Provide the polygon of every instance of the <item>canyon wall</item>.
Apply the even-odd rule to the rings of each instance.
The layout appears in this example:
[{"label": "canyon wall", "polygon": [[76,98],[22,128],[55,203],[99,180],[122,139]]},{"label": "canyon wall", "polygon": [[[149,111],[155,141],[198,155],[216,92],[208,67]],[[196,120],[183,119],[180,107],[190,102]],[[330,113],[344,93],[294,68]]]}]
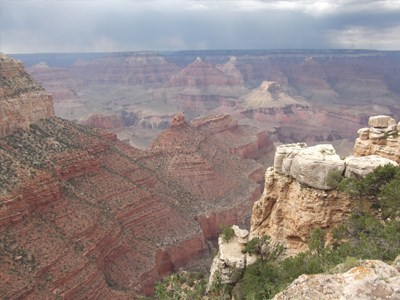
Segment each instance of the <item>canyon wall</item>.
[{"label": "canyon wall", "polygon": [[0,79],[1,83],[0,92],[0,137],[7,135],[17,128],[26,128],[32,123],[41,119],[54,116],[53,103],[51,95],[44,91],[24,70],[22,62],[16,60],[2,54],[0,54]]},{"label": "canyon wall", "polygon": [[[156,140],[150,150],[144,151],[129,146],[116,139],[116,134],[97,129],[91,129],[50,115],[0,138],[0,258],[0,294],[2,298],[51,299],[61,297],[67,299],[132,299],[141,294],[151,295],[156,280],[188,263],[201,254],[209,254],[208,241],[218,235],[221,224],[248,223],[253,202],[260,196],[259,175],[263,173],[262,165],[231,153],[236,146],[223,141],[223,132],[229,132],[232,139],[241,127],[226,115],[190,124],[182,115],[176,116],[169,127]],[[249,152],[243,151],[243,157],[260,155],[269,142],[261,132],[253,131],[257,136],[255,148]],[[22,66],[17,63],[18,69],[6,74],[11,77],[23,72]],[[14,89],[16,94],[25,93],[22,83]],[[8,91],[7,81],[1,81],[4,90]]]}]

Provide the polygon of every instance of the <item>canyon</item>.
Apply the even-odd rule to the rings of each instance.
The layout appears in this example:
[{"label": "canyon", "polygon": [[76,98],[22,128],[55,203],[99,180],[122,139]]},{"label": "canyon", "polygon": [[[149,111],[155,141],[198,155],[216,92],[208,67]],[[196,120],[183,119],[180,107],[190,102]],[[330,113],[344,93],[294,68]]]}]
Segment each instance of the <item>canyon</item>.
[{"label": "canyon", "polygon": [[[350,176],[364,174],[388,161],[362,157],[378,155],[398,164],[398,126],[394,120],[399,111],[397,101],[400,94],[397,71],[400,66],[398,54],[375,51],[297,51],[279,52],[257,51],[190,51],[179,53],[124,53],[75,56],[72,60],[60,54],[60,60],[41,55],[21,56],[28,62],[30,75],[26,74],[20,62],[3,55],[0,60],[0,126],[1,130],[0,147],[1,170],[0,203],[0,294],[6,298],[129,299],[152,293],[155,281],[187,264],[197,257],[211,254],[211,241],[217,240],[221,224],[247,226],[251,223],[250,237],[268,235],[285,245],[291,255],[304,251],[310,236],[310,228],[320,227],[329,230],[344,220],[350,211],[351,199],[328,185],[327,174],[333,169]],[[331,146],[306,147],[302,144],[278,146],[273,160],[274,143],[322,142],[352,141],[360,127],[352,158],[344,161]],[[310,163],[310,157],[317,161],[318,173],[313,169],[303,172]],[[44,85],[54,96],[54,111],[52,97],[32,77]],[[390,114],[375,119],[367,117],[383,113]],[[340,154],[350,152],[347,142]],[[266,171],[265,166],[273,162],[275,166]],[[235,239],[240,240],[243,232],[238,231]]]},{"label": "canyon", "polygon": [[[7,71],[1,81],[3,95],[13,95],[15,101],[23,100],[21,111],[26,112],[26,122],[18,122],[18,115],[5,112],[6,106],[0,106],[0,112],[9,117],[0,124],[19,124],[6,130],[0,140],[0,188],[0,293],[3,298],[18,298],[35,299],[39,298],[92,299],[105,298],[130,299],[152,293],[155,281],[202,255],[210,255],[210,243],[218,237],[220,224],[248,224],[253,202],[260,197],[264,166],[253,160],[262,157],[274,147],[265,132],[249,125],[242,125],[232,116],[221,114],[201,118],[188,122],[182,112],[173,117],[169,125],[153,142],[151,148],[146,151],[132,147],[117,139],[116,134],[102,129],[94,129],[53,116],[51,108],[46,114],[34,114],[42,104],[34,94],[24,94],[33,91],[45,96],[44,108],[52,105],[52,98],[22,70],[22,63],[3,55],[0,68]],[[27,89],[19,77],[12,74],[21,74],[29,83]],[[7,101],[9,96],[3,96],[0,101]]]},{"label": "canyon", "polygon": [[[268,50],[224,51],[213,51],[143,52],[80,54],[50,54],[14,55],[26,63],[28,72],[46,88],[54,97],[56,115],[71,120],[81,120],[86,124],[114,130],[120,139],[143,149],[148,148],[161,130],[166,128],[169,119],[181,110],[189,121],[205,115],[227,113],[238,119],[240,124],[250,125],[268,133],[273,141],[279,143],[305,142],[312,143],[327,141],[334,143],[338,152],[344,155],[350,154],[356,130],[367,125],[369,115],[387,114],[398,119],[399,108],[398,101],[400,96],[399,83],[400,56],[398,52],[355,50]],[[89,115],[94,113],[98,116],[94,118]]]}]

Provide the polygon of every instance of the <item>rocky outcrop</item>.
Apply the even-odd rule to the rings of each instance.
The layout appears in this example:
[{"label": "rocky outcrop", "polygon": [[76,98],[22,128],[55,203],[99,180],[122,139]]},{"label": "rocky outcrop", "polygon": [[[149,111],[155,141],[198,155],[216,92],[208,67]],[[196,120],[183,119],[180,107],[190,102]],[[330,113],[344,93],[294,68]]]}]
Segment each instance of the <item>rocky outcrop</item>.
[{"label": "rocky outcrop", "polygon": [[[305,143],[279,145],[276,150],[274,161],[274,167],[267,170],[265,177],[265,185],[262,198],[254,203],[251,224],[251,236],[258,236],[269,235],[275,240],[284,244],[287,248],[287,254],[291,255],[307,249],[307,244],[311,228],[322,228],[328,231],[345,220],[350,211],[353,202],[351,198],[335,189],[337,183],[334,179],[335,175],[347,177],[364,177],[376,168],[387,164],[398,165],[396,161],[378,155],[350,156],[343,159],[338,156],[331,145],[319,145],[308,148]],[[386,130],[393,134],[397,133],[393,129],[396,125],[392,118],[385,116],[372,117],[369,123],[373,125],[372,129]],[[366,135],[371,129],[359,130],[360,137],[356,140],[360,143],[365,141],[374,145]],[[391,158],[400,159],[397,157],[391,156]],[[357,142],[355,148],[357,151]]]},{"label": "rocky outcrop", "polygon": [[171,127],[175,127],[180,126],[184,124],[185,124],[185,118],[183,113],[182,112],[178,114],[173,117],[171,121]]},{"label": "rocky outcrop", "polygon": [[373,170],[379,166],[383,166],[388,164],[399,165],[395,161],[380,156],[374,155],[370,155],[368,156],[358,157],[350,156],[345,158],[345,162],[346,168],[344,175],[346,177],[354,177],[359,178],[364,177],[368,174],[372,172]]},{"label": "rocky outcrop", "polygon": [[207,290],[209,291],[215,281],[220,280],[222,284],[236,283],[244,270],[247,264],[254,262],[254,260],[248,260],[249,255],[244,252],[247,243],[249,232],[246,230],[240,229],[237,225],[232,226],[233,234],[232,238],[226,240],[221,236],[219,237],[218,242],[219,249],[218,253],[214,258],[211,266],[209,280]]},{"label": "rocky outcrop", "polygon": [[380,299],[389,299],[394,300],[400,298],[400,269],[377,260],[361,261],[359,265],[343,273],[333,274],[302,275],[289,285],[286,289],[275,296],[273,300],[300,300],[304,299],[317,300],[324,299],[328,300],[339,299],[363,299],[367,300]]},{"label": "rocky outcrop", "polygon": [[362,128],[358,130],[359,137],[356,139],[353,151],[355,156],[359,156],[376,155],[390,159],[400,163],[400,143],[399,130],[398,126],[393,118],[388,116],[380,115],[369,118],[369,128]]},{"label": "rocky outcrop", "polygon": [[51,95],[44,91],[28,74],[24,72],[24,68],[22,63],[0,53],[0,137],[9,134],[17,128],[26,128],[32,123],[42,119],[54,116],[53,103]]},{"label": "rocky outcrop", "polygon": [[280,84],[276,82],[263,81],[259,87],[259,88],[254,90],[247,94],[242,97],[246,109],[252,109],[274,107],[283,107],[287,105],[296,104],[300,104],[301,101],[296,100],[292,97],[283,91]]},{"label": "rocky outcrop", "polygon": [[265,185],[263,194],[259,200],[253,205],[253,209],[251,223],[251,236],[261,237],[268,234],[272,239],[281,243],[287,248],[287,254],[292,255],[306,250],[311,229],[316,228],[331,229],[340,224],[345,220],[350,212],[352,201],[347,195],[340,193],[336,190],[321,190],[305,186],[292,177],[277,173],[270,167],[265,174]]},{"label": "rocky outcrop", "polygon": [[294,144],[278,146],[277,149],[274,161],[274,169],[276,172],[291,176],[292,177],[302,184],[315,188],[325,190],[334,188],[328,183],[328,175],[333,172],[343,173],[345,166],[344,162],[336,153],[332,145],[319,145],[311,147],[305,147],[305,144]]}]

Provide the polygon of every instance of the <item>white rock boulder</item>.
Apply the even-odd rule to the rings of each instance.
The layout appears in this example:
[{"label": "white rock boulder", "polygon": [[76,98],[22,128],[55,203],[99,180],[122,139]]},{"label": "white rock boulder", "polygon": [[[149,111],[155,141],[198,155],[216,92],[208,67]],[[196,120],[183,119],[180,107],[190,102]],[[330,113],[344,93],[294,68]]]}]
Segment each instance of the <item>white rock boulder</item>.
[{"label": "white rock boulder", "polygon": [[392,117],[384,115],[377,115],[379,116],[374,116],[369,118],[369,120],[368,125],[372,127],[379,128],[385,128],[391,125],[395,125],[396,123],[396,122]]},{"label": "white rock boulder", "polygon": [[[328,144],[321,145],[318,145],[302,149],[296,153],[293,157],[289,157],[291,160],[289,175],[296,179],[299,182],[305,185],[319,189],[327,190],[334,188],[327,183],[327,180],[330,173],[335,172],[343,172],[345,168],[345,163],[335,151],[332,145]],[[282,164],[285,165],[285,158]]]},{"label": "white rock boulder", "polygon": [[345,162],[346,166],[345,173],[345,177],[358,177],[356,178],[364,177],[368,174],[372,172],[373,170],[379,166],[383,166],[387,164],[391,164],[395,166],[399,165],[395,161],[380,156],[374,155],[365,156],[359,157],[352,156],[346,157]]},{"label": "white rock boulder", "polygon": [[[304,148],[308,146],[304,143],[296,143],[292,144],[287,144],[279,145],[276,150],[274,160],[274,170],[275,172],[284,174],[289,172],[286,170],[290,169],[291,159],[295,153]],[[283,164],[285,160],[285,167]]]}]

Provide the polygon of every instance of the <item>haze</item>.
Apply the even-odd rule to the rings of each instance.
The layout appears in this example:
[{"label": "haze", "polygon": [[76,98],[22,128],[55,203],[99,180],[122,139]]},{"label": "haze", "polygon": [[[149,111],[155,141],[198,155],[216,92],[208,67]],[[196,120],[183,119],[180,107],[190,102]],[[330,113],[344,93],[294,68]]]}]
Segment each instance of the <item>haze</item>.
[{"label": "haze", "polygon": [[151,50],[242,49],[310,49],[333,48],[395,50],[400,49],[400,0],[358,0],[324,1],[304,0],[300,1],[232,0],[196,0],[107,0],[54,1],[28,0],[12,1],[0,0],[0,52],[7,53],[62,52],[97,52]]}]

